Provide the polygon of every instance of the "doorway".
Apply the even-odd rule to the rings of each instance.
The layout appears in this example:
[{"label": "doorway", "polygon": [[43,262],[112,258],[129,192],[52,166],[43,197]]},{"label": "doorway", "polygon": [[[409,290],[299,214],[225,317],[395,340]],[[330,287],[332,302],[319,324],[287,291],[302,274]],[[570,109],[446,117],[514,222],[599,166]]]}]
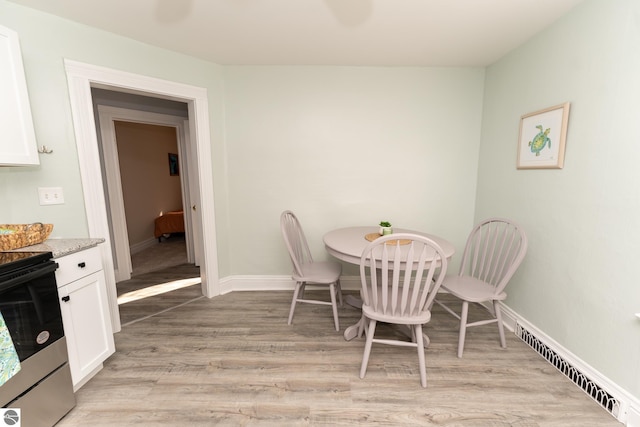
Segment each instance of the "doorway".
[{"label": "doorway", "polygon": [[[154,226],[154,220],[160,225],[167,224],[167,220],[171,220],[171,231],[184,231],[188,263],[200,265],[199,246],[194,244],[194,236],[199,227],[198,219],[191,207],[196,206],[197,195],[196,180],[192,179],[194,166],[190,154],[190,146],[194,144],[185,130],[189,127],[188,114],[186,104],[173,102],[163,104],[152,98],[93,89],[92,93],[94,105],[98,113],[99,138],[102,149],[107,201],[114,258],[114,268],[116,283],[130,279],[132,270],[131,253],[148,248],[156,242],[155,238],[161,238],[156,232],[166,230]],[[150,111],[154,107],[162,106],[166,110],[173,108],[174,114],[162,114]],[[115,107],[104,103],[124,103],[136,109]],[[183,230],[177,228],[179,221],[185,225]],[[174,166],[171,162],[172,155],[177,162]],[[122,185],[128,177],[129,185]],[[130,140],[117,142],[119,138]],[[170,215],[155,219],[164,214]],[[128,206],[125,210],[125,199]]]},{"label": "doorway", "polygon": [[100,163],[97,134],[92,103],[91,87],[185,102],[188,107],[189,126],[186,131],[195,143],[189,148],[189,155],[193,161],[196,195],[193,208],[202,229],[193,234],[199,237],[195,243],[201,250],[201,291],[204,296],[212,297],[220,294],[217,257],[212,170],[207,89],[187,85],[72,61],[65,61],[81,177],[84,194],[89,238],[105,238],[105,244],[100,245],[108,292],[113,329],[116,333],[121,327],[118,309],[113,256],[106,200],[103,188],[103,167]]}]

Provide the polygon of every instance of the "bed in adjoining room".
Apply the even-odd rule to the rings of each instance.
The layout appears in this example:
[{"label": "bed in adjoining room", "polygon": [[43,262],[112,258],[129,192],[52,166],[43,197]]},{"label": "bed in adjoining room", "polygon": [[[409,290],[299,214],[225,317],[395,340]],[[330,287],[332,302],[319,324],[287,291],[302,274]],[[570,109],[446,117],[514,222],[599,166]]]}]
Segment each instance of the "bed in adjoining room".
[{"label": "bed in adjoining room", "polygon": [[154,236],[161,242],[162,237],[168,238],[170,234],[177,233],[185,233],[184,216],[184,210],[179,211],[173,211],[164,213],[155,219],[155,223]]}]

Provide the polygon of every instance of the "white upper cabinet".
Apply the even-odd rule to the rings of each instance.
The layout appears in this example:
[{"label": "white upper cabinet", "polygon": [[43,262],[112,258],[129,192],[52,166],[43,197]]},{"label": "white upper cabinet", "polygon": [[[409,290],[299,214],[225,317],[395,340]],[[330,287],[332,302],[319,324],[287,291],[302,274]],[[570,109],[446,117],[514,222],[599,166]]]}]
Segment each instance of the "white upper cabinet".
[{"label": "white upper cabinet", "polygon": [[0,166],[39,165],[39,159],[24,70],[17,32],[0,25]]}]

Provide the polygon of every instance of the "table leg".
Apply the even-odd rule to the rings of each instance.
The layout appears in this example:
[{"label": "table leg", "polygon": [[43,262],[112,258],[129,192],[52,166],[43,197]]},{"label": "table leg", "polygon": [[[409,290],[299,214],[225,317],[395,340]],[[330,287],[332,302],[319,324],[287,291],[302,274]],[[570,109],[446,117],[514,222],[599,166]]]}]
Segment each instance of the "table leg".
[{"label": "table leg", "polygon": [[359,336],[360,332],[364,326],[364,320],[362,316],[359,321],[355,324],[346,328],[344,334],[344,340],[349,341]]},{"label": "table leg", "polygon": [[[361,331],[364,327],[364,317],[361,317],[357,323],[346,328],[343,335],[346,341],[350,341],[359,336]],[[423,344],[426,349],[430,344],[430,339],[427,334],[423,331]],[[401,327],[400,330],[406,334],[410,339],[412,336],[411,329]]]},{"label": "table leg", "polygon": [[[362,316],[359,321],[355,324],[346,328],[344,334],[344,338],[347,342],[357,337],[364,326],[364,320]],[[360,297],[357,297],[353,295],[347,295],[345,298],[345,302],[349,305],[360,310],[362,306],[362,301]]]},{"label": "table leg", "polygon": [[353,295],[347,295],[345,298],[345,302],[349,305],[356,308],[361,309],[362,305],[362,301],[360,298]]},{"label": "table leg", "polygon": [[430,343],[430,339],[427,335],[427,334],[423,332],[423,347],[425,348],[429,347]]}]

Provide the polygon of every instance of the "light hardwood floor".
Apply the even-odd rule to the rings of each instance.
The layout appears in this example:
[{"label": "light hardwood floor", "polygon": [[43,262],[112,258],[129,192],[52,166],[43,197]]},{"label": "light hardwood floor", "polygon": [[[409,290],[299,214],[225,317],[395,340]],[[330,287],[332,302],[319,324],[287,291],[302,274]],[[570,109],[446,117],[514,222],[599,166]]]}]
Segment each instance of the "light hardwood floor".
[{"label": "light hardwood floor", "polygon": [[[123,326],[146,318],[197,298],[203,298],[200,283],[200,273],[199,268],[189,264],[180,264],[162,270],[150,271],[136,276],[131,279],[117,284],[117,289],[119,304],[120,319]],[[195,283],[193,286],[180,287],[189,283]],[[122,302],[125,298],[129,302]]]},{"label": "light hardwood floor", "polygon": [[[58,425],[63,426],[261,426],[356,425],[401,426],[421,425],[460,426],[622,426],[615,419],[513,334],[507,336],[508,349],[500,349],[495,324],[469,330],[463,359],[456,358],[457,326],[455,319],[436,306],[433,319],[426,329],[432,343],[426,351],[428,388],[420,387],[416,349],[374,345],[366,377],[358,377],[364,342],[361,338],[347,343],[342,336],[344,328],[359,319],[359,310],[346,306],[340,310],[341,333],[335,332],[329,306],[298,305],[292,327],[286,323],[292,292],[269,292],[236,292],[210,299],[201,298],[126,326],[115,336],[117,352],[105,363],[105,368],[76,393],[77,405]],[[395,330],[387,327],[386,334],[396,334]]]},{"label": "light hardwood floor", "polygon": [[132,269],[132,277],[136,277],[142,274],[165,269],[172,266],[187,263],[187,254],[185,238],[184,234],[173,234],[168,238],[162,237],[162,242],[154,244],[142,250],[131,255]]}]

